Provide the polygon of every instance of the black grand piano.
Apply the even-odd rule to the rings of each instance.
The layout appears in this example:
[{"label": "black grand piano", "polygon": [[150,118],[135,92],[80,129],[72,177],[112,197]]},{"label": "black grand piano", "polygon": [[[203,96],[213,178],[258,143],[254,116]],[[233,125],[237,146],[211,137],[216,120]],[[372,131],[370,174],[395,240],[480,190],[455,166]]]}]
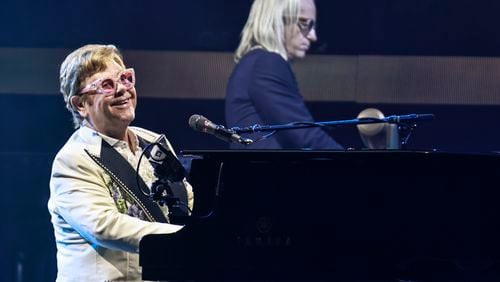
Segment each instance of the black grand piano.
[{"label": "black grand piano", "polygon": [[500,155],[490,154],[478,155],[435,152],[382,151],[198,151],[184,153],[193,157],[189,179],[195,189],[195,208],[191,217],[182,219],[187,225],[176,234],[144,236],[140,246],[140,263],[143,269],[143,278],[148,280],[175,279],[226,281],[253,280],[393,281],[500,281]]}]

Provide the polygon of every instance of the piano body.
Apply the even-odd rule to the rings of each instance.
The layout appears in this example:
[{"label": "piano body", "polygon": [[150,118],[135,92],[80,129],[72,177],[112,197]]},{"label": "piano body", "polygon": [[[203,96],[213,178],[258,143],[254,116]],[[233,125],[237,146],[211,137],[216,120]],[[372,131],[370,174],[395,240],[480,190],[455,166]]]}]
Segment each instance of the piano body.
[{"label": "piano body", "polygon": [[182,230],[175,234],[144,236],[140,246],[140,260],[144,279],[208,279],[233,281],[247,279],[260,279],[346,281],[374,280],[381,281],[415,280],[420,281],[499,281],[500,263],[500,155],[474,155],[433,152],[384,151],[198,151],[184,153],[194,156],[189,179],[195,190],[195,210]]}]

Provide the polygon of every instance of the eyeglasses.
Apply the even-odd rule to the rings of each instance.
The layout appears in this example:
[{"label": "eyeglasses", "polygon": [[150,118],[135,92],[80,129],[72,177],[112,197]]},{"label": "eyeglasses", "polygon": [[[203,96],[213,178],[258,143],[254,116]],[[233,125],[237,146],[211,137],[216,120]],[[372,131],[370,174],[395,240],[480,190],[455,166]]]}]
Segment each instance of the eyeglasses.
[{"label": "eyeglasses", "polygon": [[311,30],[316,28],[316,25],[315,20],[307,18],[303,18],[301,16],[298,20],[297,24],[301,33],[306,37],[308,36],[311,31]]},{"label": "eyeglasses", "polygon": [[84,87],[80,92],[79,95],[82,95],[92,91],[95,91],[96,94],[110,94],[116,92],[118,84],[122,84],[125,88],[126,91],[134,87],[135,83],[135,74],[134,69],[130,68],[120,72],[117,78],[100,78]]}]

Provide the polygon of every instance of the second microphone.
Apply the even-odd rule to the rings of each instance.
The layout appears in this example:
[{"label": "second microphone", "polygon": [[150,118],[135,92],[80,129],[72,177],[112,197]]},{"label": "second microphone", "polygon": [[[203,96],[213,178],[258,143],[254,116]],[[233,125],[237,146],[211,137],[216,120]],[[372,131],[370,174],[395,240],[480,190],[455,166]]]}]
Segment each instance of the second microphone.
[{"label": "second microphone", "polygon": [[224,127],[225,126],[215,124],[203,116],[195,114],[189,118],[189,126],[194,130],[206,133],[213,135],[218,138],[227,142],[231,142],[238,143],[246,145],[253,143],[253,140],[243,137],[237,134],[233,131]]}]

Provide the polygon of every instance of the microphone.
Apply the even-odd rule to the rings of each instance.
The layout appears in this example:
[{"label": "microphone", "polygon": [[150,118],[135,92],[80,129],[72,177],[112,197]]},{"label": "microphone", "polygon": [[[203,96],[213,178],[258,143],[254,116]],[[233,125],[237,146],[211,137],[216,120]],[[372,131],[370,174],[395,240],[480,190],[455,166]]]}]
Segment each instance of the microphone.
[{"label": "microphone", "polygon": [[176,185],[175,183],[183,180],[186,174],[185,170],[181,163],[168,147],[165,136],[162,134],[153,144],[151,150],[148,155],[148,159],[154,169],[154,175],[158,178],[151,184],[151,193],[150,197],[161,205],[166,204],[169,208],[169,213],[172,215],[187,215],[189,212],[183,206],[187,207],[188,200],[187,191],[183,185]]},{"label": "microphone", "polygon": [[154,169],[154,173],[157,178],[165,179],[171,182],[177,182],[182,180],[185,176],[185,169],[175,155],[167,148],[165,135],[164,137],[163,133],[154,143],[149,155],[148,159],[152,165]]},{"label": "microphone", "polygon": [[190,127],[195,130],[213,135],[218,138],[227,142],[231,142],[238,143],[246,145],[253,143],[253,140],[246,138],[242,137],[232,130],[230,129],[226,129],[224,126],[215,124],[203,116],[195,114],[190,117],[188,122]]},{"label": "microphone", "polygon": [[435,118],[434,114],[410,114],[406,115],[392,115],[387,117],[387,122],[392,123],[399,123],[405,121],[409,122],[426,121],[432,120]]}]

